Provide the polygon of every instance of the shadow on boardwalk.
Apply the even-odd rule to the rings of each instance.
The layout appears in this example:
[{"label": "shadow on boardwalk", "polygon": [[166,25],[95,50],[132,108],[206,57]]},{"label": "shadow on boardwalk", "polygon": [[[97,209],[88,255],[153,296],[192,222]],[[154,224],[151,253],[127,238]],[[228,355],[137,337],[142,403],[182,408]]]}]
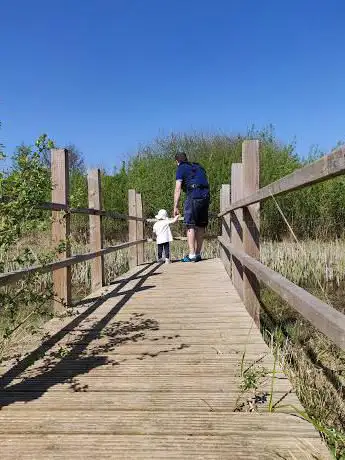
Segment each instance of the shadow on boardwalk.
[{"label": "shadow on boardwalk", "polygon": [[[38,398],[53,386],[62,383],[69,383],[72,391],[88,391],[87,386],[80,386],[76,377],[102,365],[118,365],[127,359],[123,358],[120,362],[105,356],[109,352],[113,351],[116,347],[122,344],[144,340],[146,332],[152,330],[159,330],[159,322],[153,319],[144,319],[143,314],[133,313],[128,321],[112,321],[116,315],[126,304],[135,293],[156,287],[154,285],[142,286],[150,277],[160,274],[155,273],[160,266],[156,264],[148,264],[131,276],[115,282],[116,286],[109,294],[97,298],[87,299],[87,303],[94,302],[86,310],[55,334],[45,341],[37,348],[5,373],[0,380],[0,409],[17,401],[29,401]],[[52,348],[65,337],[74,332],[77,327],[88,322],[91,315],[108,300],[114,297],[121,297],[109,311],[88,329],[80,331],[73,341],[69,342],[61,357],[61,351],[53,351]],[[135,359],[143,359],[156,356],[161,353],[159,350],[155,355],[144,353]],[[139,280],[133,289],[123,290],[129,282]],[[95,346],[89,347],[92,341],[101,339]],[[29,369],[35,363],[39,365]],[[162,352],[169,352],[169,350],[163,350]]]}]

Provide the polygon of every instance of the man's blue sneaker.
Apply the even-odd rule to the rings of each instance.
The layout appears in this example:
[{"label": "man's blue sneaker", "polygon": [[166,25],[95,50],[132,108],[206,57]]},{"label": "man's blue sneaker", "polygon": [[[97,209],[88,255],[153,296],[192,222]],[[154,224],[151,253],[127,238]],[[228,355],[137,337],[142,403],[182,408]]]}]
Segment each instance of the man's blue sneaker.
[{"label": "man's blue sneaker", "polygon": [[195,257],[191,258],[190,259],[189,255],[186,255],[185,257],[181,259],[181,262],[195,262],[196,260],[196,258]]},{"label": "man's blue sneaker", "polygon": [[198,262],[202,260],[201,254],[197,254],[195,258],[195,262]]}]

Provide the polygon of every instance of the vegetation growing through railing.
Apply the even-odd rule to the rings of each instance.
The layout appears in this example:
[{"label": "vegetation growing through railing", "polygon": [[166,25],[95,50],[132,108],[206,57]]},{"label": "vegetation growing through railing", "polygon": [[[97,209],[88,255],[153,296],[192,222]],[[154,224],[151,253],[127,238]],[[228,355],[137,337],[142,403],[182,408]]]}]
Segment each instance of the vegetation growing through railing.
[{"label": "vegetation growing through railing", "polygon": [[[308,413],[308,417],[325,438],[336,458],[341,459],[345,458],[345,429],[344,376],[345,353],[312,326],[276,295],[262,286],[262,296],[261,325],[264,330],[269,331],[268,341],[274,340],[275,345],[280,351],[282,363],[302,402]],[[330,242],[307,240],[298,244],[286,241],[278,243],[262,243],[261,260],[271,268],[279,272],[289,279],[343,312],[345,307],[343,295],[345,283],[345,240],[337,240]]]},{"label": "vegetation growing through railing", "polygon": [[[48,220],[43,217],[43,212],[37,208],[38,204],[45,200],[47,191],[51,188],[50,176],[47,170],[42,164],[39,153],[52,146],[47,138],[40,138],[35,150],[23,147],[19,148],[13,159],[12,168],[8,171],[0,171],[0,273],[10,270],[22,268],[38,263],[43,264],[53,257],[53,251],[47,251],[43,248],[40,252],[35,252],[29,245],[21,244],[25,235],[34,233],[38,235],[46,229]],[[1,322],[0,341],[0,358],[6,344],[12,336],[27,324],[29,319],[36,315],[40,317],[49,314],[47,300],[53,296],[52,286],[49,282],[43,291],[37,286],[37,274],[30,274],[19,283],[0,288],[0,307]]]}]

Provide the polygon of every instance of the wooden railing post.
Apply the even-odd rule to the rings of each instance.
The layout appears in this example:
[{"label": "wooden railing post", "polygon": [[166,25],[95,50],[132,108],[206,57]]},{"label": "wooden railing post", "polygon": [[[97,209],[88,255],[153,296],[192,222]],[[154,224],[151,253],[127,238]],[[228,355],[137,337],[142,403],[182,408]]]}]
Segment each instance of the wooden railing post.
[{"label": "wooden railing post", "polygon": [[[242,151],[243,173],[243,188],[244,198],[256,192],[259,188],[259,141],[255,140],[243,141]],[[258,203],[243,208],[243,248],[245,253],[258,260],[260,259],[260,204]],[[244,267],[243,278],[243,297],[245,306],[258,326],[260,325],[260,285],[256,276],[248,269]]]},{"label": "wooden railing post", "polygon": [[[136,215],[139,219],[143,217],[143,212],[142,197],[140,193],[136,193]],[[137,261],[138,265],[140,265],[144,263],[144,243],[139,243],[137,246]],[[137,221],[137,239],[144,239],[144,225],[143,221]]]},{"label": "wooden railing post", "polygon": [[[91,169],[88,174],[88,198],[89,208],[101,210],[101,184],[100,169]],[[100,251],[103,247],[103,235],[100,215],[89,215],[90,237],[90,252]],[[104,285],[104,257],[102,256],[95,257],[91,262],[91,287],[92,291],[96,291]]]},{"label": "wooden railing post", "polygon": [[[136,217],[137,210],[136,203],[136,193],[135,189],[129,189],[128,192],[128,215]],[[129,248],[129,269],[136,267],[138,264],[138,256],[137,245],[134,245]],[[130,218],[128,222],[129,236],[129,242],[137,240],[137,221]]]},{"label": "wooden railing post", "polygon": [[[231,241],[236,249],[243,251],[243,212],[241,208],[230,213],[231,223]],[[243,167],[242,163],[233,163],[231,169],[231,204],[243,198]],[[231,257],[231,271],[233,284],[240,296],[243,300],[243,268],[241,262],[233,254]]]},{"label": "wooden railing post", "polygon": [[[230,205],[230,184],[223,184],[221,189],[220,196],[220,210],[223,211]],[[222,227],[221,232],[222,236],[226,242],[230,243],[230,214],[226,214],[226,215],[222,217]],[[229,276],[231,276],[230,271],[231,273],[230,262],[231,256],[227,250],[222,246],[220,246],[220,257]]]},{"label": "wooden railing post", "polygon": [[[51,167],[52,183],[53,187],[52,192],[52,202],[59,203],[67,206],[69,199],[69,180],[68,151],[65,149],[51,149]],[[70,214],[63,211],[52,211],[52,243],[55,248],[59,247],[58,259],[61,260],[71,256],[70,243]],[[55,296],[54,301],[54,311],[58,313],[64,311],[64,306],[71,304],[71,267],[66,267],[53,271],[52,275],[53,279],[53,287]]]}]

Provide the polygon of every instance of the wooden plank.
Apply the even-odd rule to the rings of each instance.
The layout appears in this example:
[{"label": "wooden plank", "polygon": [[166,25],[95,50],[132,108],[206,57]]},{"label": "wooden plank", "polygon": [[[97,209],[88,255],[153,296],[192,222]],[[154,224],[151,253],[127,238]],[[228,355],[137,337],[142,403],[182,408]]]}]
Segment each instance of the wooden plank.
[{"label": "wooden plank", "polygon": [[[136,192],[133,188],[128,191],[128,215],[137,217],[136,216],[137,209],[136,204]],[[137,246],[132,246],[129,251],[129,269],[136,267],[138,264],[138,257]],[[137,240],[137,225],[135,221],[130,220],[128,223],[129,237],[129,242]]]},{"label": "wooden plank", "polygon": [[[140,193],[136,193],[136,217],[142,219],[143,215],[143,211],[142,198]],[[137,261],[138,265],[140,265],[144,263],[144,243],[141,243],[137,245]],[[144,239],[144,225],[143,221],[138,220],[137,223],[137,230],[136,239]]]},{"label": "wooden plank", "polygon": [[[288,423],[279,424],[275,435],[267,435],[264,431],[261,435],[261,427],[265,425],[265,419],[261,417],[261,422],[255,422],[255,429],[249,433],[231,435],[227,436],[222,435],[194,434],[189,429],[182,435],[167,434],[159,435],[145,434],[139,429],[136,434],[128,435],[117,435],[115,429],[113,435],[97,433],[63,435],[55,434],[33,434],[29,436],[24,434],[6,435],[0,435],[1,453],[1,460],[36,460],[40,458],[47,460],[67,459],[90,460],[98,459],[107,460],[121,459],[132,460],[162,460],[162,458],[172,460],[193,460],[197,459],[208,460],[227,460],[231,459],[242,460],[276,460],[281,459],[294,460],[331,460],[331,456],[317,433],[308,432],[299,437],[297,433],[293,436],[287,431]],[[249,419],[248,414],[243,414]]]},{"label": "wooden plank", "polygon": [[0,286],[8,284],[13,283],[23,278],[28,274],[37,272],[42,274],[57,270],[90,260],[91,260],[95,257],[108,254],[112,252],[131,247],[147,240],[137,240],[132,242],[121,243],[117,245],[108,247],[95,252],[76,255],[60,261],[54,262],[49,263],[45,265],[34,266],[12,272],[5,273],[0,275]]},{"label": "wooden plank", "polygon": [[[242,209],[240,209],[230,213],[231,223],[231,241],[235,246],[241,250],[243,249],[243,213]],[[231,202],[236,201],[243,197],[243,167],[242,163],[233,163],[231,167]],[[240,262],[232,253],[228,256],[231,260],[231,270],[232,282],[242,300],[243,298],[243,268]]]},{"label": "wooden plank", "polygon": [[[173,378],[169,375],[153,376],[149,378],[146,376],[137,376],[134,378],[122,377],[114,375],[109,377],[99,376],[89,377],[85,374],[79,375],[78,373],[75,382],[61,382],[58,375],[47,377],[42,377],[37,381],[34,379],[29,379],[23,382],[19,379],[14,379],[11,384],[21,386],[28,392],[35,391],[43,391],[48,387],[50,392],[75,392],[77,387],[87,389],[90,393],[99,391],[106,392],[129,392],[133,391],[150,392],[195,392],[197,387],[198,391],[211,393],[228,392],[236,388],[239,394],[241,381],[240,379],[225,375],[221,376],[204,375],[186,376],[183,375]],[[286,388],[289,383],[287,379],[277,378],[274,385],[275,390],[282,392]],[[267,378],[260,386],[264,392],[270,391],[271,379]],[[66,379],[66,381],[69,375],[65,372]]]},{"label": "wooden plank", "polygon": [[[229,205],[230,201],[230,184],[223,184],[221,188],[220,197],[220,208],[225,209]],[[230,241],[230,216],[229,215],[222,217],[222,236]],[[224,248],[220,248],[220,257],[227,272],[231,277],[230,271],[231,271],[229,258]]]},{"label": "wooden plank", "polygon": [[24,432],[29,434],[57,434],[106,433],[113,434],[116,426],[116,435],[134,434],[138,433],[154,435],[165,434],[183,435],[187,432],[192,432],[196,435],[208,433],[208,435],[228,435],[253,436],[260,426],[260,438],[271,437],[281,433],[284,426],[289,426],[289,436],[306,436],[315,439],[317,435],[311,424],[301,418],[289,414],[277,413],[274,418],[269,414],[251,414],[249,419],[245,413],[230,412],[226,415],[205,409],[204,413],[190,411],[181,415],[178,411],[164,412],[140,411],[93,411],[91,418],[86,410],[71,411],[64,409],[55,412],[55,417],[51,417],[51,411],[45,409],[38,412],[21,410],[11,413],[7,412],[3,414],[0,420],[0,434],[20,434]]},{"label": "wooden plank", "polygon": [[233,210],[259,202],[266,200],[273,196],[277,196],[284,193],[296,190],[336,177],[345,173],[345,146],[341,146],[333,152],[314,162],[301,168],[286,176],[262,188],[249,196],[231,204],[226,210],[218,214],[219,218]]},{"label": "wooden plank", "polygon": [[[51,149],[51,169],[53,189],[52,190],[52,201],[68,206],[69,192],[69,180],[68,157],[68,151],[65,149]],[[62,260],[70,257],[71,253],[70,243],[69,239],[70,235],[70,215],[57,211],[52,211],[52,241],[54,248],[64,245],[64,250],[59,249],[58,259]],[[64,267],[53,272],[54,306],[55,312],[62,312],[71,302],[71,271],[70,267]]]},{"label": "wooden plank", "polygon": [[[88,174],[88,195],[89,207],[94,209],[101,210],[102,205],[101,198],[101,184],[100,169],[91,169]],[[90,248],[91,252],[96,252],[103,249],[103,236],[101,219],[101,215],[89,215],[90,237]],[[91,290],[95,291],[102,287],[104,283],[104,259],[103,254],[92,259],[91,264]]]},{"label": "wooden plank", "polygon": [[[259,141],[255,140],[243,141],[242,150],[243,178],[243,196],[247,196],[255,192],[259,189],[259,164],[260,160],[259,155]],[[246,254],[258,260],[260,259],[260,235],[259,231],[260,217],[260,203],[257,203],[243,208],[243,249]],[[259,328],[260,326],[260,285],[258,280],[254,274],[246,267],[244,267],[243,274],[243,300],[246,308]]]},{"label": "wooden plank", "polygon": [[[223,413],[232,412],[235,406],[238,396],[238,392],[235,388],[234,391],[225,393],[193,392],[186,393],[178,392],[172,392],[168,393],[160,392],[95,392],[91,394],[87,392],[62,393],[48,391],[42,395],[38,392],[17,392],[15,402],[12,392],[0,392],[0,406],[2,406],[2,414],[6,411],[13,414],[13,410],[39,411],[43,409],[55,410],[65,408],[71,411],[78,410],[87,410],[91,412],[98,410],[106,411],[123,410],[144,410],[158,412],[178,411],[184,413],[188,411],[199,412],[204,412],[212,408],[213,412]],[[293,394],[284,398],[284,404],[298,404],[297,397]],[[285,394],[274,391],[274,401],[279,401]],[[291,411],[291,408],[281,407],[279,411]],[[267,405],[263,405],[262,409],[267,411]]]},{"label": "wooden plank", "polygon": [[[228,247],[229,251],[235,254],[248,269],[255,273],[258,279],[264,283],[297,311],[314,326],[323,333],[342,349],[345,350],[345,315],[293,283],[278,273],[272,270],[253,258],[247,255],[230,244]],[[219,240],[222,245],[227,243],[219,236]]]}]

